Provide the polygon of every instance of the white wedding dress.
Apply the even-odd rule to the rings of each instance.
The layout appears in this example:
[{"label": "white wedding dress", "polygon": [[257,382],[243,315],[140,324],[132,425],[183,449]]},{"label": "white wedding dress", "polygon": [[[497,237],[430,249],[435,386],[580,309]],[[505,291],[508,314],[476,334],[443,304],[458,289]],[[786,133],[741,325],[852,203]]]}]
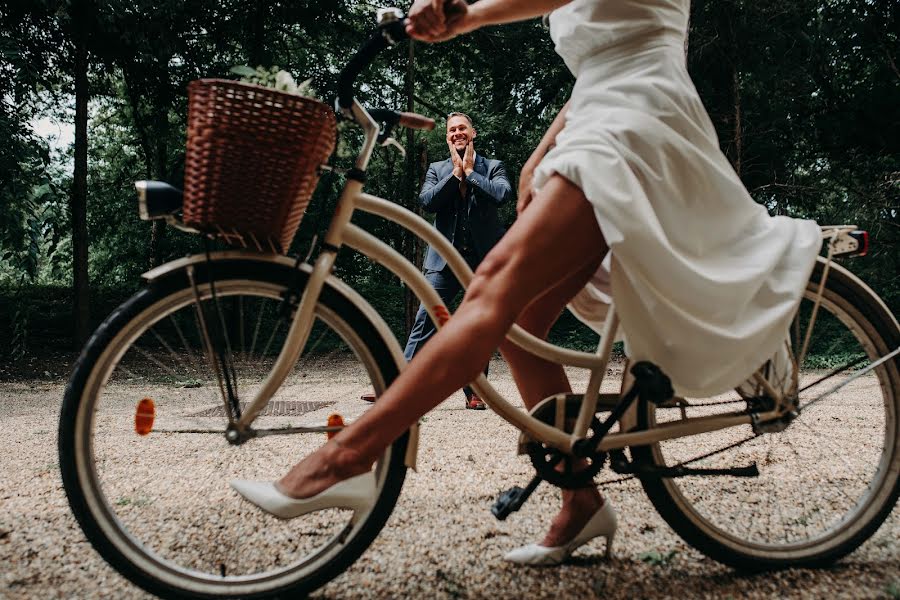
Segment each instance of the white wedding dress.
[{"label": "white wedding dress", "polygon": [[689,0],[575,0],[550,14],[550,30],[556,49],[576,77],[564,128],[536,171],[534,180],[537,190],[556,172],[578,186],[591,203],[611,254],[593,280],[572,302],[571,309],[599,332],[611,296],[618,312],[629,358],[656,363],[671,378],[677,392],[686,396],[708,396],[739,386],[752,372],[784,347],[786,331],[821,246],[820,230],[813,221],[771,216],[751,198],[718,145],[716,134],[685,67],[684,42],[689,11]]}]

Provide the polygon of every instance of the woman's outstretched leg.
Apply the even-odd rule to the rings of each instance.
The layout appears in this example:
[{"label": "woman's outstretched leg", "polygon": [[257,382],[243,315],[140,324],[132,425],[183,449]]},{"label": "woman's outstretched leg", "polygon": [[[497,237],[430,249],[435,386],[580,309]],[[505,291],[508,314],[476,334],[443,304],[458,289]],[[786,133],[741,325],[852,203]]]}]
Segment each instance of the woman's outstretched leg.
[{"label": "woman's outstretched leg", "polygon": [[419,418],[477,375],[503,340],[507,331],[525,307],[545,291],[600,260],[605,254],[606,248],[591,205],[578,188],[560,176],[554,176],[480,265],[459,309],[383,394],[372,408],[334,438],[335,443],[326,445],[297,464],[279,483],[282,491],[296,498],[310,497],[351,476],[367,471],[388,446]]}]

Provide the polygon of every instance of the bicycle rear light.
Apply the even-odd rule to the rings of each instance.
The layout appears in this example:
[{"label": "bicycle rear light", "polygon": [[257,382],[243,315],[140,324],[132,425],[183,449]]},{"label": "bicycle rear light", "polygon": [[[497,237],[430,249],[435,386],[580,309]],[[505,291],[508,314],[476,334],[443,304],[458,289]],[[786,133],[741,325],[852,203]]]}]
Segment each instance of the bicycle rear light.
[{"label": "bicycle rear light", "polygon": [[836,258],[841,257],[849,257],[864,256],[868,253],[869,247],[869,236],[868,231],[858,230],[843,233],[836,237],[832,242],[833,253],[832,256]]},{"label": "bicycle rear light", "polygon": [[858,230],[851,233],[850,236],[858,241],[860,246],[859,250],[853,256],[863,256],[867,255],[869,248],[869,235],[867,231]]}]

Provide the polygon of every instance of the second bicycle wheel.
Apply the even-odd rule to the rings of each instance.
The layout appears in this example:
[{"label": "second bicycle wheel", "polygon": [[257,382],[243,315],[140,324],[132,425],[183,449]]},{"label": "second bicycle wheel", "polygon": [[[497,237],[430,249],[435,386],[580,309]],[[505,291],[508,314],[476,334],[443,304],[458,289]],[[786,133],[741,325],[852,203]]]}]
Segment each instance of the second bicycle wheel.
[{"label": "second bicycle wheel", "polygon": [[[749,425],[631,448],[634,460],[669,466],[686,463],[695,468],[729,468],[757,464],[759,477],[695,476],[668,478],[645,476],[641,483],[657,511],[682,538],[711,558],[740,569],[753,570],[825,565],[853,551],[876,531],[895,505],[900,489],[900,377],[897,359],[890,360],[852,381],[832,395],[815,402],[819,394],[848,379],[900,345],[897,323],[875,295],[847,271],[833,264],[811,337],[810,353],[800,366],[799,416],[782,431],[755,436]],[[795,320],[793,347],[799,349],[809,325],[823,266],[820,261],[814,272]],[[735,394],[709,399],[688,399],[687,417],[711,416],[738,409],[744,402]],[[638,417],[644,427],[682,419],[680,408],[655,408],[651,405]]]},{"label": "second bicycle wheel", "polygon": [[[67,495],[79,523],[98,552],[121,573],[146,590],[165,597],[266,597],[309,593],[342,572],[367,548],[384,524],[395,503],[404,479],[408,433],[392,445],[375,465],[377,488],[372,507],[364,511],[329,509],[287,521],[278,520],[242,499],[228,484],[231,479],[275,480],[297,461],[326,442],[325,432],[266,436],[233,446],[225,438],[227,391],[215,371],[229,371],[243,409],[266,376],[284,342],[291,312],[281,299],[290,284],[302,288],[307,274],[283,264],[238,259],[195,264],[196,291],[184,270],[149,285],[113,313],[95,333],[82,354],[67,387],[60,423],[60,463]],[[398,374],[398,366],[381,333],[344,292],[327,284],[316,308],[316,320],[301,358],[253,426],[256,430],[324,426],[333,411],[351,421],[371,406],[359,400],[369,390],[382,391]],[[135,432],[136,408],[145,397],[156,405],[152,433],[142,436]],[[215,350],[211,359],[206,350],[204,327]],[[209,283],[213,269],[215,298]]]}]

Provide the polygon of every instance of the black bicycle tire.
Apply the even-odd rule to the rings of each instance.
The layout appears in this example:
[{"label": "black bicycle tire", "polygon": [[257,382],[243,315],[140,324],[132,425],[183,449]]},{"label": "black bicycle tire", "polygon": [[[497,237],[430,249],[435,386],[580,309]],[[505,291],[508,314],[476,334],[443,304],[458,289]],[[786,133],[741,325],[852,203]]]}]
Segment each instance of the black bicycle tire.
[{"label": "black bicycle tire", "polygon": [[[827,551],[795,559],[767,559],[738,551],[708,535],[689,517],[681,511],[660,477],[645,476],[641,478],[642,487],[657,512],[684,541],[710,558],[741,571],[757,572],[799,567],[815,568],[827,566],[851,553],[875,533],[894,508],[900,495],[900,476],[894,479],[893,488],[880,508],[852,537]],[[886,353],[900,345],[900,333],[894,320],[871,290],[860,285],[857,280],[849,277],[840,270],[831,269],[825,288],[839,296],[856,309],[869,323],[868,334],[879,336]],[[887,370],[894,392],[894,404],[900,405],[900,378],[897,366],[900,362],[895,358]],[[654,464],[652,446],[637,446],[630,449],[633,460],[647,464]],[[648,407],[642,403],[638,409],[638,429],[646,429],[649,422]],[[809,286],[817,285],[821,279],[824,263],[817,262]],[[894,461],[900,460],[900,440],[895,439]],[[896,407],[900,415],[900,406]]]},{"label": "black bicycle tire", "polygon": [[[170,585],[147,573],[124,555],[107,538],[88,506],[77,471],[75,419],[82,399],[82,391],[99,357],[118,331],[142,311],[158,301],[191,285],[183,269],[152,282],[113,311],[95,331],[82,350],[65,389],[58,432],[58,450],[63,486],[74,516],[93,547],[118,572],[140,588],[163,598],[274,598],[288,594],[293,597],[306,595],[326,584],[349,568],[373,542],[386,523],[398,499],[406,474],[405,456],[409,440],[409,430],[400,436],[393,444],[384,485],[376,503],[358,534],[330,561],[321,568],[300,579],[275,589],[252,595],[212,595],[192,592]],[[216,281],[226,281],[234,279],[257,280],[276,285],[292,285],[301,290],[308,277],[306,273],[280,263],[251,260],[232,259],[198,263],[193,266],[195,281],[201,285],[214,276]],[[338,289],[326,283],[319,300],[353,328],[370,352],[387,386],[395,379],[399,372],[399,366],[393,358],[388,345],[369,318]]]}]

